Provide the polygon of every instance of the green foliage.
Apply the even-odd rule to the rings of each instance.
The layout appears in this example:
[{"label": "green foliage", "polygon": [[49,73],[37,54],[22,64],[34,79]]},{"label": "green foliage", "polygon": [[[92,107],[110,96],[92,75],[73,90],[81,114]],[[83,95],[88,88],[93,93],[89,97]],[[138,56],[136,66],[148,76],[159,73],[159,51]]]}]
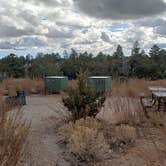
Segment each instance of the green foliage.
[{"label": "green foliage", "polygon": [[151,58],[155,61],[158,61],[159,59],[159,53],[160,49],[157,45],[153,45],[151,49],[150,50],[149,54]]},{"label": "green foliage", "polygon": [[119,46],[118,44],[116,52],[114,52],[113,56],[121,58],[124,56],[123,50],[120,44]]},{"label": "green foliage", "polygon": [[139,55],[140,54],[140,50],[139,43],[140,42],[136,41],[133,46],[132,52],[132,56]]},{"label": "green foliage", "polygon": [[129,73],[130,76],[137,76],[139,78],[144,78],[142,77],[146,78],[157,79],[158,75],[159,77],[159,72],[156,64],[149,58],[142,55],[137,56],[137,55],[133,56],[132,56],[129,61],[130,68]]},{"label": "green foliage", "polygon": [[41,78],[45,76],[46,75],[59,75],[61,74],[60,69],[60,58],[59,54],[45,54],[47,55],[42,54],[38,54],[38,56],[32,61],[30,66],[28,70],[29,70],[29,76],[32,77],[37,77]]},{"label": "green foliage", "polygon": [[79,63],[77,62],[79,62],[78,59],[78,55],[76,51],[72,49],[72,51],[68,59],[66,59],[62,65],[62,70],[64,75],[66,75],[71,79],[75,79],[77,74],[78,74],[78,72],[80,69]]},{"label": "green foliage", "polygon": [[156,79],[161,79],[166,78],[166,49],[160,49],[157,45],[153,45],[148,54],[140,47],[138,41],[136,41],[133,46],[131,56],[124,56],[122,45],[118,45],[114,53],[111,55],[100,52],[96,55],[86,52],[82,53],[78,53],[76,50],[72,49],[69,55],[65,50],[62,58],[58,53],[54,54],[55,53],[49,54],[45,54],[39,53],[34,59],[28,54],[26,58],[22,57],[19,57],[13,54],[10,55],[1,59],[0,60],[0,76],[15,77],[37,77],[42,78],[46,75],[63,75],[68,76],[69,79],[76,79],[78,74],[80,70],[84,71],[88,70],[91,75],[99,76],[104,75],[111,75],[115,79],[122,76],[129,77],[134,77],[151,79],[155,80]]},{"label": "green foliage", "polygon": [[7,73],[5,74],[9,77],[13,77],[17,78],[20,77],[25,76],[24,68],[25,66],[25,58],[21,56],[22,57],[18,57],[14,54],[10,54],[10,55],[1,59],[0,64],[1,67],[0,68],[1,72]]},{"label": "green foliage", "polygon": [[73,88],[68,90],[68,97],[62,100],[64,104],[72,114],[74,120],[81,119],[81,118],[85,118],[88,116],[92,117],[91,116],[95,117],[100,110],[103,105],[105,98],[104,94],[100,92],[97,92],[88,84],[87,79],[87,75],[85,71],[78,76],[78,85],[77,87],[73,89]]}]

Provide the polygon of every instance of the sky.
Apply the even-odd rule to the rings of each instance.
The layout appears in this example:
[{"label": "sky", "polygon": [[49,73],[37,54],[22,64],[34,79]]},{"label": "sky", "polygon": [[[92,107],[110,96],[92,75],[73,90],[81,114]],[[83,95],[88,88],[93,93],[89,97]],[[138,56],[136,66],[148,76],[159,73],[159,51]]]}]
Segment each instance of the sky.
[{"label": "sky", "polygon": [[112,54],[115,50],[118,44],[122,45],[126,55],[129,55],[134,42],[138,40],[140,44],[140,47],[148,51],[153,44],[157,44],[162,48],[166,48],[166,0],[9,0],[11,1],[4,0],[0,0],[0,57],[13,53],[20,55],[30,54],[35,55],[39,52],[48,53],[55,52],[59,52],[63,55],[64,50],[70,51],[72,48],[80,52],[88,51],[89,52],[97,53],[101,51],[107,53]]}]

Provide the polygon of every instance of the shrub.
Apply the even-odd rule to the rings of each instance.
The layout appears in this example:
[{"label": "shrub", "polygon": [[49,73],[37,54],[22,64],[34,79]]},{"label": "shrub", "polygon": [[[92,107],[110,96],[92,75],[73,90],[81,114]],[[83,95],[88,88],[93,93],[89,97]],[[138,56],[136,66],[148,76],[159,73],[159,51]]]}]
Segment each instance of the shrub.
[{"label": "shrub", "polygon": [[101,123],[100,123],[94,118],[87,117],[86,119],[81,119],[78,121],[76,121],[76,123],[77,125],[87,127],[91,129],[98,130],[101,128]]},{"label": "shrub", "polygon": [[68,143],[69,138],[70,140],[71,135],[73,132],[73,131],[77,130],[77,128],[78,126],[90,128],[89,129],[97,130],[97,131],[101,128],[101,124],[94,118],[88,117],[86,119],[82,119],[78,120],[74,123],[72,122],[70,122],[59,129],[60,137],[61,135],[61,140]]},{"label": "shrub", "polygon": [[68,91],[68,97],[62,100],[64,104],[72,114],[74,121],[80,119],[84,117],[91,116],[95,117],[100,110],[101,106],[102,107],[105,100],[105,97],[103,93],[99,92],[97,92],[88,84],[87,79],[87,74],[85,73],[81,73],[78,77],[78,83],[77,87],[73,88],[70,88]]},{"label": "shrub", "polygon": [[76,155],[77,159],[81,161],[88,162],[98,161],[106,159],[108,156],[110,148],[109,147],[105,140],[103,133],[99,132],[100,124],[94,119],[89,118],[86,120],[87,119],[83,119],[76,121],[76,123],[71,122],[60,129],[60,134],[65,141],[66,139],[67,146],[69,150],[72,154]]},{"label": "shrub", "polygon": [[134,143],[137,137],[136,127],[135,129],[134,127],[127,125],[119,125],[121,126],[116,126],[115,131],[116,138],[118,139],[118,142],[122,142],[126,144],[133,143]]},{"label": "shrub", "polygon": [[134,145],[135,142],[139,135],[138,129],[134,127],[129,125],[124,124],[120,125],[111,125],[107,123],[103,123],[102,125],[102,129],[101,131],[104,135],[104,137],[106,141],[110,146],[111,147],[113,152],[116,153],[116,152],[121,153],[125,153],[129,146],[130,145]]}]

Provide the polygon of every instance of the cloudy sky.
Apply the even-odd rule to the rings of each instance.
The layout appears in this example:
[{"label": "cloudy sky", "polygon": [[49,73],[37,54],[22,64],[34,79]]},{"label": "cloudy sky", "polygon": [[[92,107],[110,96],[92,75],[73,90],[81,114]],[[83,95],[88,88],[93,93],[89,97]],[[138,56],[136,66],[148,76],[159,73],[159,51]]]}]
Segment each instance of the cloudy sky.
[{"label": "cloudy sky", "polygon": [[154,43],[165,49],[166,47],[166,0],[9,0],[11,1],[4,0],[0,0],[0,57],[9,54],[10,52],[19,54],[20,55],[25,55],[29,53],[34,55],[38,52],[59,52],[63,53],[64,50],[69,50],[73,48],[79,51],[97,52],[102,51],[108,53],[112,53],[118,44],[122,45],[127,55],[132,46],[134,41],[138,40],[142,48],[148,50]]}]

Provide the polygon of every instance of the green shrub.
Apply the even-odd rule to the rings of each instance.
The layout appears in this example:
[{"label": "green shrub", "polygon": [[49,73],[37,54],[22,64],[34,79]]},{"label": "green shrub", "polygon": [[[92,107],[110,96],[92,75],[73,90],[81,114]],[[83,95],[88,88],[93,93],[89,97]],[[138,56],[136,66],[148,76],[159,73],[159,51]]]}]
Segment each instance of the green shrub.
[{"label": "green shrub", "polygon": [[64,104],[72,114],[74,121],[78,119],[84,118],[88,116],[93,117],[95,117],[100,110],[103,105],[104,101],[105,101],[105,97],[104,93],[98,92],[93,89],[89,84],[87,80],[87,76],[86,72],[82,73],[78,76],[78,82],[77,87],[73,88],[70,88],[68,91],[68,97],[62,100]]}]

